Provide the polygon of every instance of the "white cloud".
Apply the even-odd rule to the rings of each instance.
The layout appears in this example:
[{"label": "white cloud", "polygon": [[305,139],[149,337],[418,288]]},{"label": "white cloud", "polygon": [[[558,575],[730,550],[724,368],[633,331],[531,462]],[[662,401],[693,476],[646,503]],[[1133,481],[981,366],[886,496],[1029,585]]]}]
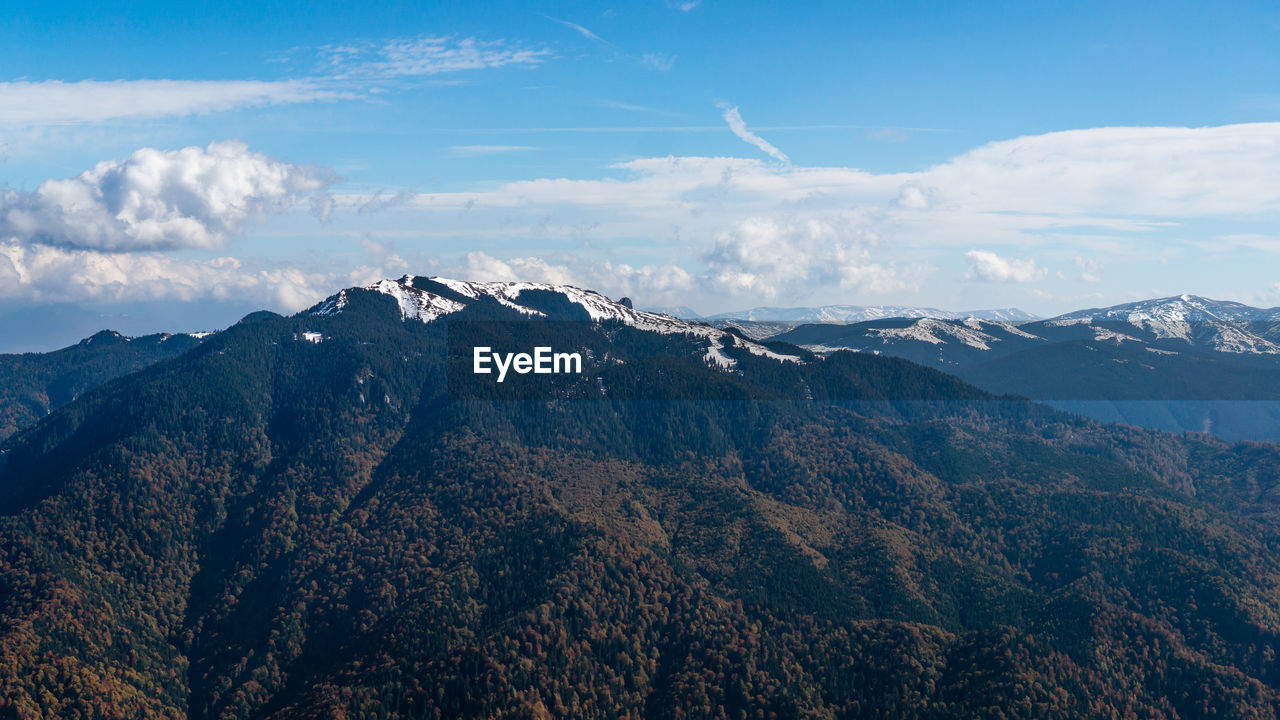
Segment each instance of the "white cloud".
[{"label": "white cloud", "polygon": [[184,260],[158,253],[114,253],[85,249],[22,244],[13,240],[0,242],[0,301],[10,300],[28,303],[178,301],[218,300],[250,301],[263,307],[284,312],[295,312],[307,308],[341,288],[368,284],[382,278],[398,276],[410,269],[404,259],[383,245],[365,246],[370,262],[339,272],[310,271],[284,265],[255,265],[233,257],[216,257],[204,260]]},{"label": "white cloud", "polygon": [[[414,201],[415,209],[439,217],[467,205],[478,211],[503,210],[490,230],[507,236],[533,226],[592,227],[594,239],[654,236],[678,224],[686,236],[708,244],[722,231],[745,218],[757,216],[813,216],[850,208],[873,209],[880,213],[879,233],[917,247],[952,246],[1077,244],[1102,250],[1103,237],[1113,250],[1157,242],[1186,218],[1280,213],[1280,123],[1211,128],[1107,128],[1057,133],[989,144],[921,172],[875,173],[848,167],[796,167],[740,158],[678,157],[641,158],[612,167],[621,174],[598,179],[547,178],[507,183],[486,191],[421,194]],[[487,229],[468,223],[467,232],[483,234]]]},{"label": "white cloud", "polygon": [[0,126],[35,126],[101,122],[113,120],[179,116],[227,111],[243,108],[337,100],[355,97],[352,92],[312,80],[258,81],[191,81],[171,80],[87,81],[74,82],[47,81],[39,82],[20,81],[0,83]]},{"label": "white cloud", "polygon": [[0,298],[39,302],[93,301],[103,302],[254,298],[277,307],[300,309],[318,297],[316,277],[293,269],[247,271],[237,259],[226,257],[200,262],[183,261],[158,254],[107,253],[90,250],[62,248],[39,245],[25,246],[14,241],[0,242]]},{"label": "white cloud", "polygon": [[912,209],[924,209],[928,207],[930,203],[928,196],[921,188],[913,185],[907,185],[902,188],[895,203],[900,207]]},{"label": "white cloud", "polygon": [[[1171,247],[1190,248],[1188,219],[1245,217],[1236,227],[1262,234],[1219,236],[1222,253],[1242,246],[1275,248],[1264,229],[1280,215],[1280,123],[1203,128],[1106,128],[1055,133],[988,144],[919,172],[877,173],[846,167],[797,167],[762,159],[699,157],[644,158],[614,165],[598,179],[548,177],[459,192],[339,195],[332,215],[333,235],[396,237],[433,247],[484,250],[495,263],[475,265],[478,278],[486,267],[509,277],[572,278],[574,283],[643,298],[643,288],[691,288],[673,300],[699,306],[723,302],[729,290],[790,303],[809,293],[833,299],[855,293],[896,294],[894,301],[951,304],[943,294],[954,291],[966,270],[929,284],[930,297],[911,297],[934,266],[967,255],[968,280],[1027,283],[1050,274],[1029,257],[1087,258],[1099,267],[1080,264],[1058,268],[1070,277],[1105,281],[1100,268],[1117,255],[1146,255],[1165,263]],[[391,200],[400,204],[396,213],[368,214]]]},{"label": "white cloud", "polygon": [[931,185],[945,189],[944,201],[977,211],[1090,215],[1182,217],[1255,213],[1280,209],[1280,123],[1256,123],[1200,128],[1154,127],[1101,128],[1050,133],[991,143],[961,155],[924,173]]},{"label": "white cloud", "polygon": [[[417,236],[453,241],[463,237],[496,254],[520,243],[519,255],[565,252],[589,242],[595,263],[641,248],[646,255],[667,238],[678,237],[667,249],[671,260],[696,277],[689,304],[719,304],[730,290],[792,300],[807,292],[831,298],[875,290],[897,302],[952,303],[941,293],[956,292],[960,280],[1023,281],[1049,275],[1029,258],[1049,253],[1069,260],[1077,255],[1099,262],[1099,268],[1082,267],[1070,277],[1105,282],[1100,267],[1115,255],[1160,257],[1172,247],[1187,247],[1187,218],[1242,217],[1274,221],[1280,213],[1280,127],[1279,123],[1211,128],[1105,128],[1043,135],[989,144],[918,172],[878,173],[846,167],[804,167],[754,159],[723,157],[650,157],[617,164],[602,179],[554,177],[506,183],[479,191],[419,194],[407,207]],[[911,298],[929,271],[972,248],[996,250],[995,262],[979,257],[954,274],[929,285],[931,298]],[[847,242],[838,249],[814,240],[803,230],[810,222],[868,233],[876,242]],[[753,240],[747,220],[776,224],[781,250]],[[1272,246],[1265,238],[1236,235],[1212,243],[1229,252],[1231,246]],[[832,222],[848,213],[859,218],[851,225]]]},{"label": "white cloud", "polygon": [[1034,260],[1026,260],[1010,258],[1003,258],[993,252],[975,249],[966,253],[965,258],[970,267],[967,278],[985,282],[1006,282],[1027,283],[1043,278],[1047,272],[1043,269],[1037,269]]},{"label": "white cloud", "polygon": [[730,106],[722,103],[723,117],[733,133],[745,142],[754,146],[775,159],[785,164],[790,164],[790,158],[784,153],[764,139],[748,130],[737,106]]},{"label": "white cloud", "polygon": [[240,142],[220,142],[202,148],[190,147],[175,151],[144,148],[122,161],[105,161],[74,178],[46,181],[32,192],[8,191],[0,195],[0,237],[14,237],[26,242],[114,251],[184,248],[218,249],[246,225],[305,200],[312,201],[313,212],[322,220],[327,220],[330,204],[324,193],[335,177],[319,168],[294,165],[251,152]]},{"label": "white cloud", "polygon": [[554,265],[541,258],[535,257],[516,257],[503,261],[480,251],[473,251],[466,255],[462,268],[465,278],[486,281],[514,281],[519,280],[557,284],[577,285],[581,283],[566,265]]},{"label": "white cloud", "polygon": [[642,302],[650,304],[670,302],[683,297],[697,285],[697,279],[685,269],[673,263],[635,267],[625,263],[597,262],[571,259],[562,263],[554,263],[540,257],[515,257],[502,260],[481,251],[473,251],[466,254],[460,262],[445,267],[444,271],[470,279],[483,281],[518,280],[572,285],[596,290],[615,298],[626,296],[641,298]]},{"label": "white cloud", "polygon": [[877,242],[873,218],[864,214],[848,213],[823,217],[791,218],[755,217],[746,219],[717,235],[713,247],[704,258],[709,270],[707,278],[715,289],[736,294],[750,294],[771,300],[784,296],[802,295],[821,284],[837,284],[843,289],[877,293],[903,289],[917,283],[926,268],[901,269],[871,262],[869,248]]}]

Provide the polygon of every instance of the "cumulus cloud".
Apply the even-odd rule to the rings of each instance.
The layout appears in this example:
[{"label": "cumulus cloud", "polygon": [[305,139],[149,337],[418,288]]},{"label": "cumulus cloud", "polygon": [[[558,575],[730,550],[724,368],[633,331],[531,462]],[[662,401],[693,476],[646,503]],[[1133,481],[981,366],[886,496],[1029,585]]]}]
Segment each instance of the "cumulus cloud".
[{"label": "cumulus cloud", "polygon": [[300,309],[321,296],[324,278],[294,269],[248,270],[236,258],[225,257],[196,262],[179,260],[157,253],[131,254],[35,245],[27,246],[12,241],[0,242],[0,298],[38,302],[174,300],[255,298],[276,307]]},{"label": "cumulus cloud", "polygon": [[200,260],[186,260],[155,252],[115,253],[86,249],[24,244],[12,240],[0,242],[0,301],[10,300],[26,303],[176,301],[249,301],[266,308],[287,312],[301,311],[341,288],[368,284],[382,278],[399,276],[409,269],[405,260],[388,248],[366,247],[369,262],[339,271],[306,270],[288,265],[254,264],[238,258],[223,256]]},{"label": "cumulus cloud", "polygon": [[967,277],[972,280],[987,282],[1006,282],[1027,283],[1043,278],[1047,272],[1043,269],[1037,269],[1034,260],[1026,260],[1010,258],[1003,258],[991,251],[973,249],[964,255],[970,269]]},{"label": "cumulus cloud", "polygon": [[488,281],[515,281],[519,280],[557,284],[581,285],[581,283],[567,266],[552,264],[539,257],[515,257],[504,261],[480,251],[474,251],[467,254],[461,269],[467,278]]},{"label": "cumulus cloud", "polygon": [[773,158],[785,164],[791,164],[788,156],[776,147],[756,134],[748,130],[737,106],[722,104],[723,117],[732,132],[745,142],[752,145]]},{"label": "cumulus cloud", "polygon": [[452,272],[469,279],[486,281],[503,280],[511,281],[518,280],[572,285],[599,291],[611,297],[631,296],[649,304],[669,302],[682,297],[696,286],[697,280],[691,273],[674,263],[656,264],[637,267],[628,264],[605,261],[595,262],[580,259],[557,263],[537,256],[515,257],[502,260],[481,251],[472,251],[464,256],[461,262],[445,268],[445,272]]},{"label": "cumulus cloud", "polygon": [[784,295],[802,295],[817,285],[834,283],[845,289],[879,293],[906,288],[915,282],[924,268],[904,270],[871,262],[870,247],[878,241],[870,217],[859,214],[801,218],[752,217],[741,221],[716,236],[713,247],[704,259],[709,269],[707,277],[716,289],[736,294],[750,294],[773,300]]},{"label": "cumulus cloud", "polygon": [[294,165],[251,152],[240,142],[219,142],[204,148],[190,147],[175,151],[141,149],[124,161],[105,161],[74,178],[45,181],[32,192],[8,191],[0,195],[0,236],[44,244],[112,251],[185,248],[218,249],[250,223],[306,200],[322,220],[328,217],[327,187],[336,180],[330,173],[315,167]]}]

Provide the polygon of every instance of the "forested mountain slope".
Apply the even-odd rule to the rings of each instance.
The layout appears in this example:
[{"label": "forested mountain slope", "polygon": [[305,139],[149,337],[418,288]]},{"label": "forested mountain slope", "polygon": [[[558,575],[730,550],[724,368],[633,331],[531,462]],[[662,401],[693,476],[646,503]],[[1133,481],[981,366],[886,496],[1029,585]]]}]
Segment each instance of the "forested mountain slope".
[{"label": "forested mountain slope", "polygon": [[[992,397],[949,376],[900,360],[844,352],[823,358],[781,345],[761,346],[709,328],[637,312],[577,289],[406,278],[337,295],[306,314],[237,325],[181,356],[90,391],[0,447],[0,717],[275,718],[566,717],[1274,717],[1280,704],[1280,535],[1275,502],[1280,450],[1092,424],[1027,402]],[[481,340],[491,347],[577,349],[586,357],[584,375],[511,377],[503,386],[465,372],[469,349]]]},{"label": "forested mountain slope", "polygon": [[111,331],[102,331],[72,346],[54,352],[0,355],[0,441],[43,417],[53,409],[73,400],[81,394],[103,383],[161,360],[181,354],[199,343],[199,337],[186,334],[175,335],[159,334],[135,338],[127,338]]}]

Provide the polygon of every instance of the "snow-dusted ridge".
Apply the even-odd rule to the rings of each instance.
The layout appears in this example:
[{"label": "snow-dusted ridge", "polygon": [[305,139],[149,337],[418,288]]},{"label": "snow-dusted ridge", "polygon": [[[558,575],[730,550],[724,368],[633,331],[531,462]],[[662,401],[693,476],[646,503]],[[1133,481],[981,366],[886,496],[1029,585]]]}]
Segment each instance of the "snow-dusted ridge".
[{"label": "snow-dusted ridge", "polygon": [[979,323],[953,323],[931,318],[918,319],[906,327],[898,328],[882,328],[873,330],[874,334],[885,340],[914,340],[937,345],[946,344],[944,337],[949,337],[967,346],[982,350],[990,350],[990,342],[998,342],[998,338],[981,331]]},{"label": "snow-dusted ridge", "polygon": [[[1253,332],[1249,327],[1250,323],[1276,321],[1277,309],[1263,309],[1229,301],[1221,301],[1185,294],[1108,307],[1077,311],[1047,321],[1045,325],[1060,326],[1078,323],[1117,322],[1127,324],[1160,340],[1180,340],[1190,344],[1201,344],[1220,353],[1280,355],[1280,345]],[[1109,333],[1110,339],[1118,339],[1115,333],[1100,330],[1098,339],[1103,339],[1102,333]],[[1137,338],[1122,336],[1130,341]]]},{"label": "snow-dusted ridge", "polygon": [[[545,316],[544,312],[521,303],[521,294],[527,291],[547,291],[559,294],[584,309],[593,322],[615,321],[645,331],[672,335],[679,334],[705,339],[708,343],[705,359],[711,364],[724,369],[731,369],[737,362],[721,352],[725,344],[743,349],[752,354],[784,362],[801,362],[799,357],[777,353],[764,346],[710,326],[657,313],[638,310],[610,299],[596,292],[572,286],[530,282],[475,282],[437,277],[424,277],[424,279],[444,287],[458,296],[473,300],[489,298],[508,308],[529,316]],[[414,319],[429,323],[462,310],[467,303],[415,287],[416,276],[406,275],[397,280],[385,279],[362,289],[388,295],[396,300],[403,320]],[[312,307],[306,314],[318,316],[334,315],[343,311],[349,303],[349,290],[344,290]]]}]

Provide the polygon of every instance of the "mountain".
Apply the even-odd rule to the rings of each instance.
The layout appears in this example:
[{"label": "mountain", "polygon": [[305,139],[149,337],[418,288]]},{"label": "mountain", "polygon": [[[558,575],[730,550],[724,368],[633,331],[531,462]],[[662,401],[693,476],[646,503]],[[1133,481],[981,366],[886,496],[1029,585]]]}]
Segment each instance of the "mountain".
[{"label": "mountain", "polygon": [[73,344],[108,327],[126,336],[137,337],[152,335],[163,329],[175,334],[207,331],[211,328],[225,328],[248,313],[260,309],[247,301],[238,299],[204,299],[191,301],[151,302],[103,302],[90,304],[62,303],[0,307],[0,354],[50,352]]},{"label": "mountain", "polygon": [[1280,440],[1280,324],[1274,320],[1278,312],[1187,295],[1082,311],[1018,325],[978,320],[898,319],[838,326],[811,323],[768,337],[820,351],[842,348],[901,357],[953,373],[989,391],[1021,395],[1104,420],[1121,420],[1159,429],[1217,432],[1231,439]]},{"label": "mountain", "polygon": [[1122,320],[1133,324],[1172,323],[1212,321],[1230,323],[1273,322],[1280,319],[1280,308],[1261,309],[1230,301],[1221,301],[1185,294],[1178,296],[1147,300],[1107,307],[1082,310],[1058,316],[1053,320]]},{"label": "mountain", "polygon": [[727,330],[731,328],[749,338],[756,340],[762,340],[779,335],[803,324],[798,322],[776,321],[759,321],[714,319],[704,321],[714,327]]},{"label": "mountain", "polygon": [[1274,355],[1280,353],[1280,332],[1276,327],[1280,320],[1280,308],[1260,309],[1229,301],[1217,301],[1190,295],[1172,297],[1132,303],[1107,308],[1084,310],[1057,317],[1048,322],[1061,326],[1079,323],[1098,325],[1119,324],[1151,339],[1173,339],[1185,341],[1191,345],[1227,353]]},{"label": "mountain", "polygon": [[[664,717],[1274,717],[1280,707],[1280,518],[1276,504],[1280,449],[1100,425],[1013,398],[996,398],[947,375],[900,359],[846,352],[815,355],[790,345],[753,343],[716,328],[639,311],[577,287],[407,277],[344,291],[291,318],[262,314],[209,337],[189,351],[88,391],[0,445],[0,716],[174,718]],[[502,384],[468,369],[478,343],[500,351],[544,345],[583,354],[581,375],[515,375]]]},{"label": "mountain", "polygon": [[0,441],[49,414],[54,409],[70,402],[80,395],[106,382],[165,359],[177,356],[198,345],[202,335],[181,335],[159,334],[130,339],[113,331],[101,331],[71,346],[55,352],[0,355]]},{"label": "mountain", "polygon": [[850,323],[891,318],[935,318],[962,319],[970,317],[1006,322],[1024,322],[1037,318],[1016,308],[957,312],[909,306],[877,306],[827,305],[818,307],[800,308],[758,307],[747,310],[722,313],[706,317],[707,321],[736,321],[814,323]]}]

